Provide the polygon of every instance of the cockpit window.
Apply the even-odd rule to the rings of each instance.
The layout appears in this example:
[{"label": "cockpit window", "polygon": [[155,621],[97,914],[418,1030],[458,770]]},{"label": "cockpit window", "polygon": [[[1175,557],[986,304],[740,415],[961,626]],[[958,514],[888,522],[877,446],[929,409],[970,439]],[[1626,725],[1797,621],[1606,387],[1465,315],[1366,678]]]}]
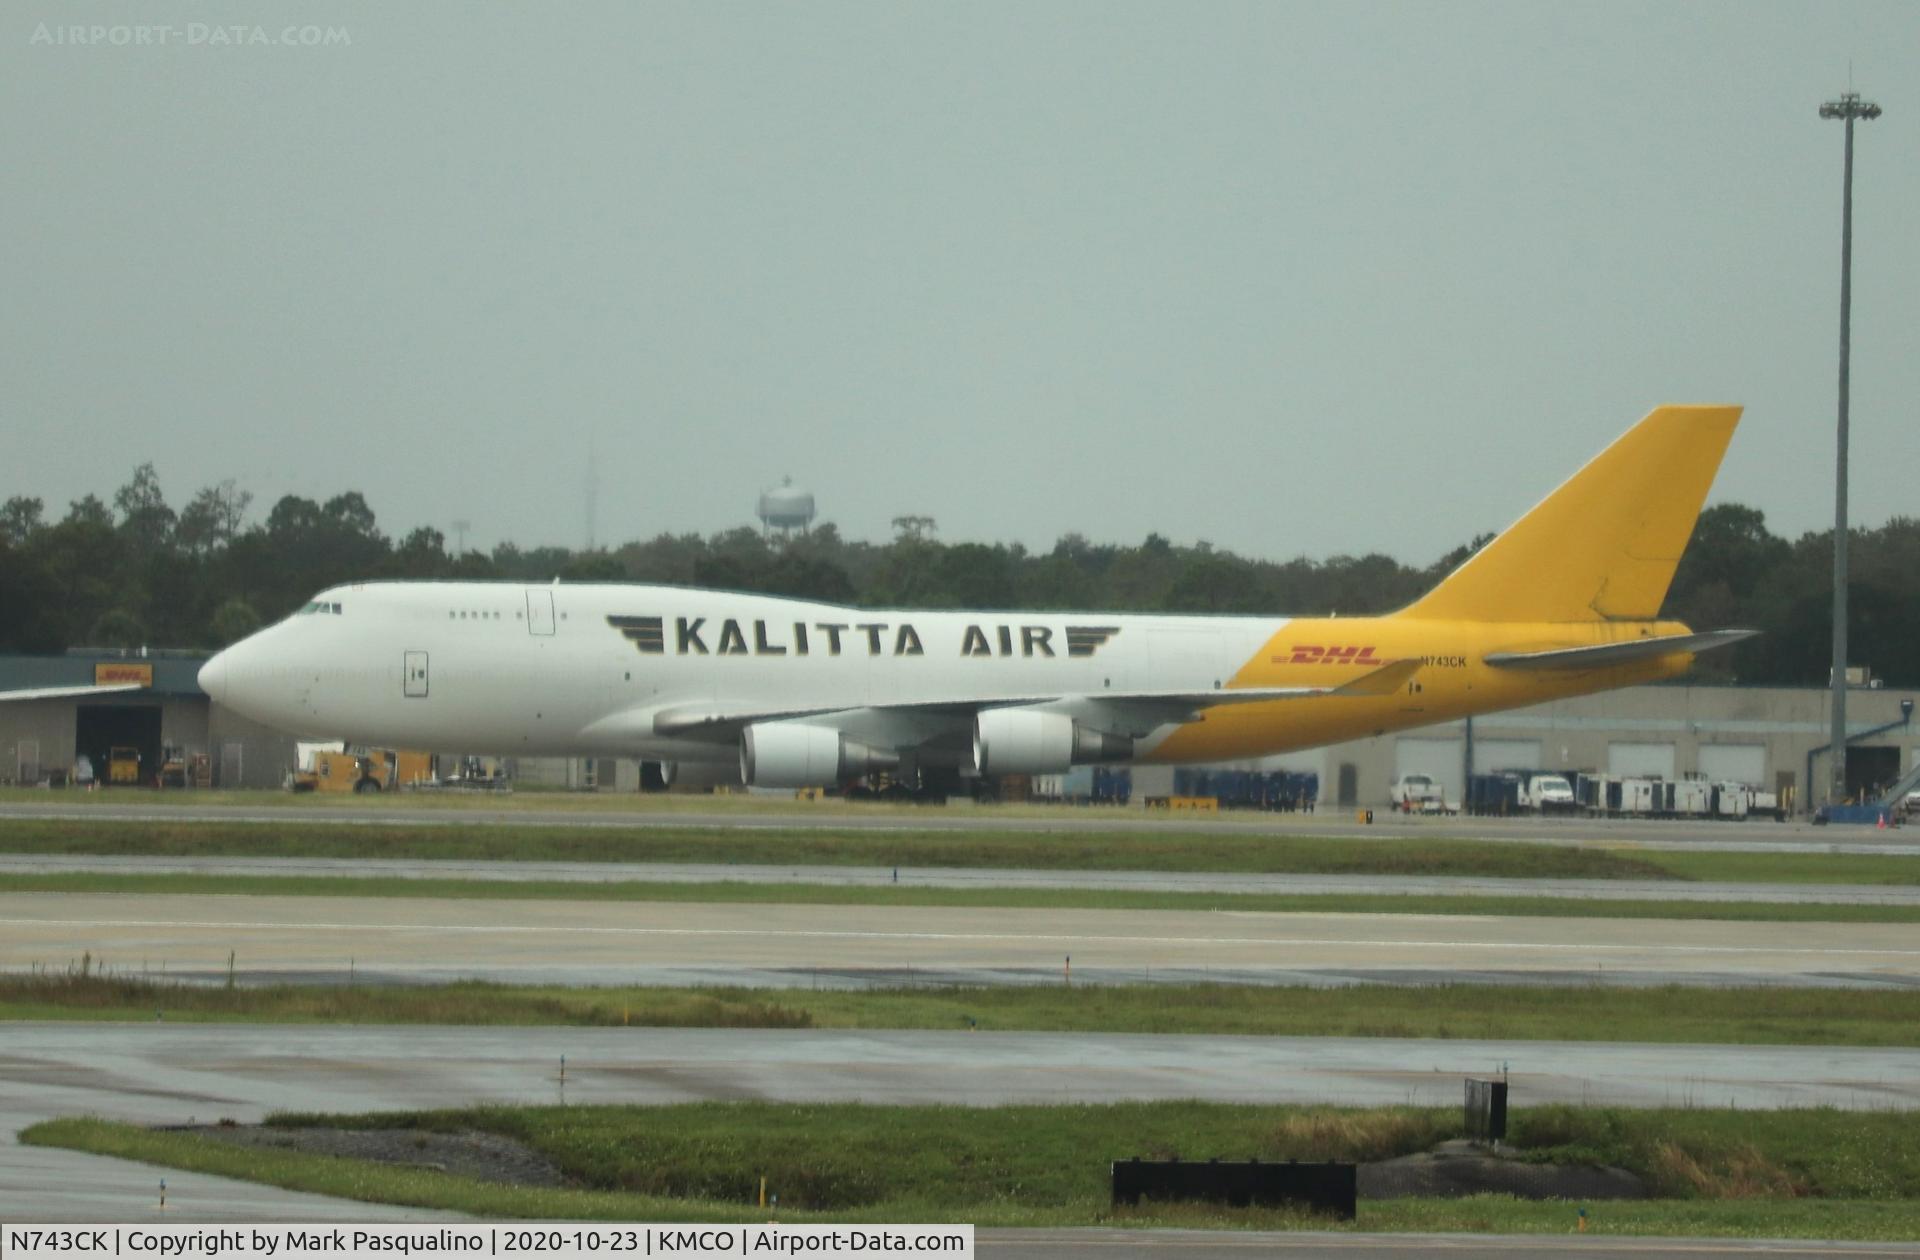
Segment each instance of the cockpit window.
[{"label": "cockpit window", "polygon": [[311,601],[301,608],[298,615],[321,614],[340,615],[344,611],[341,602],[321,601]]}]

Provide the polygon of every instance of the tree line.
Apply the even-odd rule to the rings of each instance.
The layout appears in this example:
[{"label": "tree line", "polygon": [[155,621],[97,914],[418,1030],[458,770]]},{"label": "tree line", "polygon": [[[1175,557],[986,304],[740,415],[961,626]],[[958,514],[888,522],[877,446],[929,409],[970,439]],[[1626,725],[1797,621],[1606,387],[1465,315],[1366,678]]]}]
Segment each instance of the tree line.
[{"label": "tree line", "polygon": [[[364,496],[351,490],[320,502],[288,494],[256,520],[251,495],[230,480],[206,487],[177,509],[167,502],[152,464],[142,464],[108,501],[87,494],[54,520],[38,497],[14,496],[0,506],[0,651],[54,653],[79,646],[114,649],[148,646],[218,648],[286,615],[328,586],[351,580],[461,578],[539,582],[616,580],[743,590],[867,606],[1357,616],[1390,611],[1419,596],[1492,536],[1475,537],[1428,567],[1411,567],[1382,554],[1265,560],[1151,534],[1137,546],[1097,543],[1071,533],[1043,552],[1012,544],[941,541],[928,517],[901,517],[885,543],[844,539],[830,523],[784,541],[747,526],[712,535],[670,534],[591,551],[501,543],[488,552],[451,552],[441,531],[423,525],[397,538],[382,531]],[[1699,628],[1741,626],[1763,630],[1761,637],[1702,659],[1702,677],[1759,684],[1824,685],[1830,648],[1831,531],[1788,540],[1770,533],[1758,509],[1725,503],[1703,511],[1664,611]],[[1920,519],[1898,516],[1881,527],[1850,533],[1852,658],[1896,686],[1920,686]]]}]

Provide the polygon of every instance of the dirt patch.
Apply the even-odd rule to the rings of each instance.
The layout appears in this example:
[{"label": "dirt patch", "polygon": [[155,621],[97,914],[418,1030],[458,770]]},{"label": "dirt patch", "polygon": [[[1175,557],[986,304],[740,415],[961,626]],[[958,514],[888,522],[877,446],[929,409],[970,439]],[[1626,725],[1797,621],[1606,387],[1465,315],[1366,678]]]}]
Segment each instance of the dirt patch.
[{"label": "dirt patch", "polygon": [[483,1132],[438,1133],[401,1129],[282,1128],[251,1125],[188,1126],[180,1130],[236,1145],[360,1159],[389,1164],[431,1169],[487,1182],[521,1186],[556,1187],[568,1184],[567,1178],[547,1158],[516,1140]]},{"label": "dirt patch", "polygon": [[1362,1165],[1358,1171],[1358,1192],[1365,1199],[1412,1197],[1452,1198],[1484,1193],[1508,1194],[1529,1200],[1554,1199],[1582,1200],[1641,1199],[1652,1197],[1641,1178],[1623,1169],[1590,1165],[1559,1165],[1524,1162],[1463,1141],[1446,1142],[1430,1152]]}]

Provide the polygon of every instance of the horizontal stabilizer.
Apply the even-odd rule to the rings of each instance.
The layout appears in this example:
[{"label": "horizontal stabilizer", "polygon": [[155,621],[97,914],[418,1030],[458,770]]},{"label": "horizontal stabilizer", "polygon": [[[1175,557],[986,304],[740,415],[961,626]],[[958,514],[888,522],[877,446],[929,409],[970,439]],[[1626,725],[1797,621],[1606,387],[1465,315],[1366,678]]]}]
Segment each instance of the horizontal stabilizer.
[{"label": "horizontal stabilizer", "polygon": [[1653,637],[1604,644],[1530,652],[1493,653],[1484,658],[1486,664],[1502,668],[1527,670],[1548,669],[1560,670],[1597,668],[1680,653],[1696,654],[1726,646],[1756,635],[1759,631],[1743,629],[1726,629],[1693,634]]}]

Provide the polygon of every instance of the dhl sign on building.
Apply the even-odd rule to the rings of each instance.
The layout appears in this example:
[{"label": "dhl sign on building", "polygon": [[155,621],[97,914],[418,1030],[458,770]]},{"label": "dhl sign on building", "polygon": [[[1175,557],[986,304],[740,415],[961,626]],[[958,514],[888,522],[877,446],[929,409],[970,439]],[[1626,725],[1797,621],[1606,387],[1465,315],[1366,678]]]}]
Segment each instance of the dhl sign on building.
[{"label": "dhl sign on building", "polygon": [[130,684],[151,688],[154,682],[154,669],[152,664],[147,662],[99,662],[94,665],[94,686],[124,686]]}]

